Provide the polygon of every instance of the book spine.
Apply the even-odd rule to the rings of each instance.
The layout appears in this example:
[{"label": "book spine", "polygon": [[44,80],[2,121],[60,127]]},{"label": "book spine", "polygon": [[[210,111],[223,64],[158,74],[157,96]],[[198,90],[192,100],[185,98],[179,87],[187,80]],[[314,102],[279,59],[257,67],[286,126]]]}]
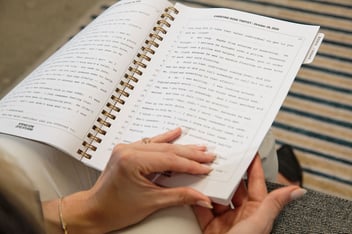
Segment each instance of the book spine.
[{"label": "book spine", "polygon": [[134,88],[143,74],[142,67],[144,70],[147,66],[147,62],[151,61],[152,57],[166,33],[171,26],[171,21],[175,21],[175,15],[178,14],[178,10],[173,7],[167,7],[161,15],[159,20],[156,23],[144,44],[140,49],[132,63],[124,75],[118,86],[114,91],[105,107],[102,111],[100,115],[82,143],[81,148],[77,150],[77,154],[82,158],[90,159],[92,156],[92,152],[96,151],[99,145],[102,141],[102,136],[106,134],[111,125],[111,120],[115,120],[118,112],[120,112],[121,108],[125,103],[125,99],[129,97],[130,93],[129,91],[134,89]]}]

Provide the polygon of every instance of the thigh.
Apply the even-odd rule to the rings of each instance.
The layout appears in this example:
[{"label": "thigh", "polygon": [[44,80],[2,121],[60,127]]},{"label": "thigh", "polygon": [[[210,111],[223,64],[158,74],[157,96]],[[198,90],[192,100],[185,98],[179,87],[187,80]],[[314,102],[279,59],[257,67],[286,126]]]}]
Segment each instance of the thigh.
[{"label": "thigh", "polygon": [[195,216],[190,206],[178,206],[176,207],[171,207],[160,210],[149,216],[141,222],[137,224],[122,230],[114,232],[112,233],[127,234],[141,234],[139,233],[148,234],[164,233],[171,234],[189,234],[201,234],[202,232],[199,226]]},{"label": "thigh", "polygon": [[41,143],[17,137],[1,134],[0,135],[0,148],[13,158],[18,166],[23,169],[38,191],[40,192],[41,200],[47,200],[63,196],[82,190],[90,188],[95,182],[99,175],[99,172],[93,169],[88,167],[79,161],[52,147]]}]

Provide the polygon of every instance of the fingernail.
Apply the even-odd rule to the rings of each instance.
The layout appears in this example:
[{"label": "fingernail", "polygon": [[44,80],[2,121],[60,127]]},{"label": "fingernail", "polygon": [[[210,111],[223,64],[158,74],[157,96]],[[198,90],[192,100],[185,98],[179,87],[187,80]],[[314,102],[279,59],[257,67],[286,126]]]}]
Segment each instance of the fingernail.
[{"label": "fingernail", "polygon": [[213,170],[213,168],[212,167],[205,164],[201,164],[201,166],[207,169],[208,171],[209,169],[209,172]]},{"label": "fingernail", "polygon": [[178,127],[177,127],[173,129],[168,131],[169,132],[179,131],[180,128],[182,132],[182,128]]},{"label": "fingernail", "polygon": [[181,127],[182,131],[182,135],[187,135],[189,131],[189,128],[183,127]]},{"label": "fingernail", "polygon": [[199,201],[198,201],[195,203],[199,206],[204,207],[210,209],[214,208],[213,207],[210,202],[205,201],[201,200]]},{"label": "fingernail", "polygon": [[206,145],[198,144],[194,145],[196,146],[198,150],[206,151],[204,150],[208,149],[206,147]]},{"label": "fingernail", "polygon": [[207,152],[206,151],[206,155],[213,157],[213,161],[216,159],[217,155],[213,153]]},{"label": "fingernail", "polygon": [[298,189],[297,189],[291,192],[291,201],[294,200],[296,200],[300,198],[306,194],[307,192],[307,190],[305,189],[300,188]]},{"label": "fingernail", "polygon": [[207,148],[209,152],[214,152],[216,147],[212,145],[207,145]]}]

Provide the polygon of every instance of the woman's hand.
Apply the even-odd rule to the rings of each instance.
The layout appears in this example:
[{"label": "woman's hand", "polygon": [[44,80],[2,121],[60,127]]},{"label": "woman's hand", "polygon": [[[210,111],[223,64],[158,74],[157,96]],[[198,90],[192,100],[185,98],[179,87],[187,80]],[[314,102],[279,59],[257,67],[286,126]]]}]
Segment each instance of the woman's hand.
[{"label": "woman's hand", "polygon": [[211,207],[211,202],[209,198],[193,189],[184,187],[172,188],[163,188],[151,182],[147,177],[153,174],[168,171],[195,174],[206,174],[210,172],[211,168],[202,163],[211,163],[214,159],[214,155],[206,153],[206,147],[193,145],[183,146],[170,143],[181,135],[181,128],[176,129],[158,136],[154,137],[146,144],[141,141],[131,144],[120,144],[115,147],[106,168],[92,189],[74,194],[66,197],[62,202],[62,209],[63,217],[67,225],[69,233],[104,233],[122,228],[137,223],[152,213],[162,208],[178,205],[192,204],[207,207]]},{"label": "woman's hand", "polygon": [[268,194],[266,188],[264,175],[260,158],[257,154],[248,170],[248,183],[247,187],[243,181],[240,184],[232,200],[235,210],[227,206],[216,205],[213,210],[202,208],[204,207],[194,207],[194,210],[201,228],[205,234],[221,234],[226,233],[230,234],[239,233],[270,233],[274,221],[278,214],[289,201],[301,197],[307,191],[296,186],[290,186],[278,189]]}]

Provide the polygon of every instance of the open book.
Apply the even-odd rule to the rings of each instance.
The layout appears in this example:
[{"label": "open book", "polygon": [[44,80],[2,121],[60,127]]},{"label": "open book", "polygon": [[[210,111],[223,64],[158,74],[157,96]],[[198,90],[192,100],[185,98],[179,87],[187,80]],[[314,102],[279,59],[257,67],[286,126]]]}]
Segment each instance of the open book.
[{"label": "open book", "polygon": [[187,129],[177,143],[204,144],[218,156],[209,176],[195,176],[180,174],[159,177],[156,182],[166,186],[191,186],[201,191],[218,203],[227,204],[273,121],[303,61],[312,60],[322,39],[318,26],[301,25],[228,9],[196,9],[162,0],[127,0],[118,2],[103,13],[30,74],[6,96],[0,101],[0,132],[40,141],[58,148],[92,167],[103,170],[115,145],[139,140],[144,137],[149,137],[179,126]]}]

